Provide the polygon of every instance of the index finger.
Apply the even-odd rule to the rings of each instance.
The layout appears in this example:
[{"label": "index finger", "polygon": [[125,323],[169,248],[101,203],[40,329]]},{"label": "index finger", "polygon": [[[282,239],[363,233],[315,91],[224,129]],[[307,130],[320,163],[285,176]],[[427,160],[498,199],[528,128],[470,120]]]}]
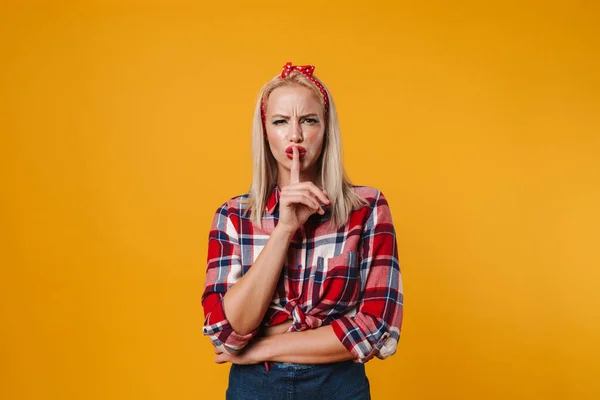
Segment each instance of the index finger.
[{"label": "index finger", "polygon": [[293,184],[298,183],[300,182],[299,177],[300,164],[299,161],[299,154],[298,150],[295,145],[294,147],[293,145],[293,154],[291,170],[290,183]]}]

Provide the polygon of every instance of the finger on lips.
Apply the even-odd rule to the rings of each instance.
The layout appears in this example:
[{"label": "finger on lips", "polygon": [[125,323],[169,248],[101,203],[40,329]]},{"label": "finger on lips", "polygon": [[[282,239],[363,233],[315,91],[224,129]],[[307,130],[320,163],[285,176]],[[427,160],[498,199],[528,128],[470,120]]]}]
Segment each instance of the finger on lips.
[{"label": "finger on lips", "polygon": [[[312,202],[300,201],[296,200],[297,202],[301,202],[316,210],[321,214],[325,213],[323,206],[330,205],[331,201],[327,192],[317,187],[314,183],[309,181],[305,182],[300,182],[299,174],[300,170],[299,152],[296,146],[292,146],[292,151],[293,155],[292,160],[292,164],[290,172],[290,185],[289,185],[283,189],[282,194],[288,194],[303,195],[313,200]],[[304,193],[298,193],[298,189],[304,190]]]},{"label": "finger on lips", "polygon": [[292,149],[293,153],[291,172],[291,179],[290,179],[292,184],[300,182],[299,181],[299,172],[300,168],[299,163],[299,154],[298,149],[294,145]]}]

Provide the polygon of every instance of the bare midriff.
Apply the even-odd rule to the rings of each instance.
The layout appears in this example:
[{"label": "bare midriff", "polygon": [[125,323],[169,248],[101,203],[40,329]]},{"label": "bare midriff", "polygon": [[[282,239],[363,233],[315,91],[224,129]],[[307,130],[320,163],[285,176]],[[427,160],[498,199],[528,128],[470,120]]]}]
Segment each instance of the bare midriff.
[{"label": "bare midriff", "polygon": [[273,326],[268,327],[264,327],[262,331],[261,336],[271,336],[277,334],[285,333],[293,323],[293,321],[291,320],[286,320],[286,321],[280,324]]}]

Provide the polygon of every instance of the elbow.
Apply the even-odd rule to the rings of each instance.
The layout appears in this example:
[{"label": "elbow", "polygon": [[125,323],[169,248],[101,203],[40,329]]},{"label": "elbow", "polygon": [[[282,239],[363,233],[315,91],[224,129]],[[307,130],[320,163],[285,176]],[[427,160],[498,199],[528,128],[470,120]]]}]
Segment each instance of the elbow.
[{"label": "elbow", "polygon": [[249,324],[245,324],[233,323],[229,319],[229,325],[230,323],[231,330],[239,336],[246,336],[250,334],[251,334],[257,330],[258,326],[253,327]]},{"label": "elbow", "polygon": [[357,351],[353,352],[355,356],[354,362],[359,363],[365,363],[375,357],[382,360],[386,359],[392,356],[396,353],[398,342],[398,335],[392,331],[388,332],[385,332],[376,343],[372,343],[369,350],[369,346],[361,351]]},{"label": "elbow", "polygon": [[249,342],[257,334],[258,330],[251,331],[243,334],[234,330],[226,319],[219,323],[213,324],[206,324],[203,328],[203,334],[208,337],[214,346],[223,352],[226,352],[232,355],[238,354]]},{"label": "elbow", "polygon": [[365,363],[374,357],[381,359],[385,359],[395,354],[400,336],[400,324],[388,325],[382,320],[366,314],[359,313],[353,317],[344,317],[332,322],[334,332],[343,345],[354,355],[354,362],[359,363]]},{"label": "elbow", "polygon": [[208,336],[213,345],[224,352],[234,355],[240,352],[257,333],[258,329],[251,330],[245,329],[238,331],[233,328],[224,311],[222,302],[219,298],[215,305],[211,307],[206,306],[206,315],[203,326],[203,335]]},{"label": "elbow", "polygon": [[383,339],[380,344],[378,343],[376,352],[375,356],[380,359],[386,359],[390,357],[396,353],[399,338],[398,333],[393,331],[385,334]]}]

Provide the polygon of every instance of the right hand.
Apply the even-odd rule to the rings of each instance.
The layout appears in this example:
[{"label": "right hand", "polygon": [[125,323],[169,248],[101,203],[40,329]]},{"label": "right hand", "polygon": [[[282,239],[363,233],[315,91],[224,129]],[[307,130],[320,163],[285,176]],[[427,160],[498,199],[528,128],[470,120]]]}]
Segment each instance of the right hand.
[{"label": "right hand", "polygon": [[291,232],[294,232],[307,221],[310,216],[316,212],[322,215],[325,213],[320,204],[330,205],[331,202],[326,192],[320,189],[313,182],[299,182],[299,176],[300,166],[298,149],[294,145],[293,152],[292,165],[290,175],[290,184],[286,186],[281,190],[279,204],[279,217],[278,226],[287,229]]}]

